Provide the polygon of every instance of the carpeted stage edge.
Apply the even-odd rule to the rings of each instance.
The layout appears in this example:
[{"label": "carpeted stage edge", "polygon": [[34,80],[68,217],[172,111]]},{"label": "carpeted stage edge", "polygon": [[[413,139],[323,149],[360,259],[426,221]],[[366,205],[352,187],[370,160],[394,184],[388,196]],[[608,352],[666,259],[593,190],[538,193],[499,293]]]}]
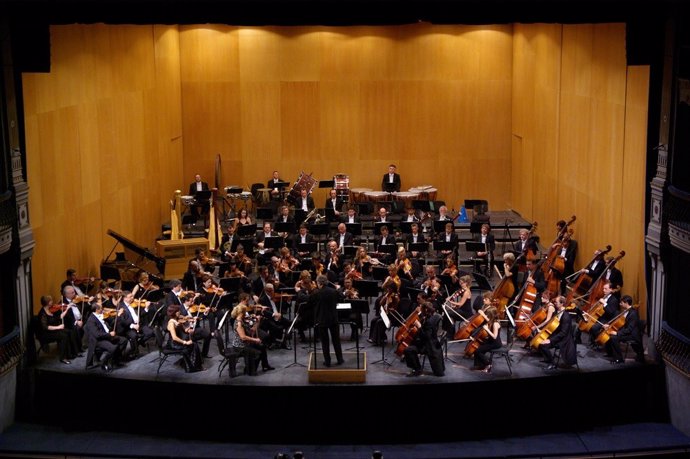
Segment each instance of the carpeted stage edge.
[{"label": "carpeted stage edge", "polygon": [[24,374],[17,416],[18,421],[57,426],[74,431],[105,431],[224,442],[291,444],[436,443],[587,430],[599,426],[648,422],[669,422],[664,372],[661,365],[649,364],[589,373],[570,371],[544,377],[441,384],[359,385],[261,386],[185,384],[81,375],[33,369]]}]

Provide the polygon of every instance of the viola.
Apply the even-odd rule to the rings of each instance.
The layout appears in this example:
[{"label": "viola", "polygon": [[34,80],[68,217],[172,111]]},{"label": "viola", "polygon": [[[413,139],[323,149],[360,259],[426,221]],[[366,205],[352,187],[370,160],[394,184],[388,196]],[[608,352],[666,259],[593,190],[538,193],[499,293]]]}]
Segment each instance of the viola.
[{"label": "viola", "polygon": [[412,342],[418,333],[420,328],[416,326],[416,321],[421,321],[421,306],[417,306],[415,310],[411,313],[405,321],[399,328],[396,333],[395,337],[397,344],[395,352],[399,357],[403,357],[404,351]]},{"label": "viola", "polygon": [[470,338],[473,332],[474,332],[485,324],[487,320],[487,317],[483,311],[480,310],[475,314],[462,325],[457,331],[454,336],[453,340],[465,340]]},{"label": "viola", "polygon": [[[550,337],[560,324],[560,320],[558,315],[554,315],[548,323],[534,336],[530,342],[531,348],[537,350],[544,341]],[[566,314],[569,312],[565,312]]]}]

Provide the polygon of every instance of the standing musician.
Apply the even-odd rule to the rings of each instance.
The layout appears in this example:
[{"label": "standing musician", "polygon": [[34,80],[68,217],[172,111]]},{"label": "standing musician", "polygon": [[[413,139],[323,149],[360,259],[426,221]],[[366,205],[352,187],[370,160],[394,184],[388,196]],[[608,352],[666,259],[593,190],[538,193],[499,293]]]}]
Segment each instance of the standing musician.
[{"label": "standing musician", "polygon": [[319,275],[316,280],[317,284],[317,290],[310,296],[309,302],[315,313],[315,325],[318,326],[324,359],[323,364],[327,367],[331,366],[329,333],[332,340],[337,363],[338,366],[344,363],[339,333],[339,328],[337,309],[337,305],[342,299],[341,294],[328,285],[329,281],[325,275]]},{"label": "standing musician", "polygon": [[[103,306],[101,302],[96,301],[91,305],[92,311],[85,325],[85,334],[87,339],[88,347],[86,362],[86,368],[92,367],[93,359],[97,351],[101,351],[101,368],[106,372],[110,372],[114,366],[119,366],[121,358],[127,345],[127,341],[124,337],[118,336],[112,328],[112,323],[109,324],[103,313]],[[121,308],[117,311],[121,314],[125,311]]]},{"label": "standing musician", "polygon": [[81,348],[76,329],[65,327],[65,316],[69,313],[69,309],[65,306],[53,304],[53,300],[51,296],[42,296],[40,300],[42,307],[39,311],[38,316],[38,320],[41,328],[40,332],[47,341],[56,341],[58,344],[60,362],[64,364],[71,364],[71,359],[76,358],[81,352]]},{"label": "standing musician", "polygon": [[415,377],[422,374],[422,368],[419,357],[419,353],[428,356],[431,368],[434,375],[439,377],[444,376],[445,367],[442,346],[438,338],[438,328],[442,318],[440,314],[437,313],[434,305],[428,302],[421,303],[421,313],[415,324],[418,331],[414,339],[410,345],[405,348],[404,353],[404,358],[407,365],[411,370],[407,377]]},{"label": "standing musician", "polygon": [[455,335],[455,323],[459,320],[468,319],[472,316],[473,312],[471,301],[471,289],[472,277],[469,275],[463,275],[459,280],[460,288],[454,294],[447,298],[446,302],[443,306],[443,328],[446,332],[446,336],[450,339]]},{"label": "standing musician", "polygon": [[[591,278],[593,282],[597,280],[603,273],[606,268],[605,255],[601,250],[595,250],[593,260],[584,268],[580,270],[580,273],[586,274]],[[578,278],[576,276],[575,280]]]},{"label": "standing musician", "polygon": [[[542,354],[544,359],[543,361],[548,364],[547,369],[557,369],[553,362],[553,357],[551,349],[560,348],[561,352],[562,368],[569,368],[577,363],[577,354],[574,336],[572,332],[573,324],[570,313],[565,310],[565,296],[557,296],[554,300],[556,314],[555,316],[559,321],[558,327],[545,339],[538,345],[538,349]],[[539,329],[546,327],[552,319],[545,320]],[[541,330],[537,330],[538,337]]]},{"label": "standing musician", "polygon": [[397,172],[397,168],[395,164],[390,164],[388,167],[388,173],[383,175],[382,180],[381,186],[381,190],[387,192],[399,192],[401,189],[401,177]]},{"label": "standing musician", "polygon": [[[173,349],[182,350],[182,352],[185,372],[195,372],[203,370],[202,361],[198,346],[190,336],[193,332],[193,319],[181,315],[181,306],[173,304],[167,308],[167,314],[169,318],[167,325],[167,329],[169,333],[169,338],[167,344],[168,347]],[[186,295],[183,299],[183,307],[191,307],[194,295]]]},{"label": "standing musician", "polygon": [[307,270],[303,270],[300,274],[299,280],[295,283],[294,287],[296,294],[296,301],[297,307],[296,314],[298,315],[298,319],[295,324],[299,334],[300,342],[306,342],[307,339],[304,333],[306,329],[313,327],[314,323],[314,311],[310,308],[308,303],[310,295],[316,290],[316,282],[312,281],[311,273]]},{"label": "standing musician", "polygon": [[249,298],[248,294],[240,294],[239,298],[239,302],[233,309],[231,313],[231,318],[234,319],[234,332],[232,344],[233,348],[244,356],[245,362],[245,373],[251,376],[257,376],[257,371],[258,361],[261,361],[263,372],[275,370],[268,362],[266,346],[262,343],[261,334],[264,332],[259,329],[259,325],[261,321],[261,316],[257,316],[248,312],[249,307],[247,303]]},{"label": "standing musician", "polygon": [[490,226],[487,222],[481,225],[481,231],[475,238],[476,241],[484,244],[485,249],[481,251],[476,252],[474,257],[475,265],[475,270],[478,272],[482,272],[485,276],[490,278],[492,275],[492,266],[494,255],[493,253],[495,249],[495,240],[494,236],[490,231]]},{"label": "standing musician", "polygon": [[[561,292],[563,295],[566,291],[567,285],[567,278],[575,272],[574,268],[575,260],[577,256],[578,248],[578,242],[571,237],[563,238],[560,255],[564,260],[564,265],[563,278],[561,282]],[[559,220],[557,223],[557,234],[565,234],[564,229],[567,223],[563,220]]]},{"label": "standing musician", "polygon": [[[209,191],[209,186],[207,182],[202,181],[200,174],[195,174],[195,181],[189,185],[189,196],[195,196],[197,192],[205,191]],[[209,213],[210,205],[208,201],[205,202],[197,203],[190,205],[190,212],[193,218],[195,223],[199,218],[199,208],[201,208],[203,213]]]},{"label": "standing musician", "polygon": [[334,214],[335,221],[338,220],[341,214],[341,210],[343,206],[343,202],[342,198],[338,197],[336,189],[331,189],[329,192],[329,196],[325,202],[324,208],[333,210]]},{"label": "standing musician", "polygon": [[[363,329],[362,313],[358,310],[351,308],[349,318],[351,329],[351,340],[355,341],[357,329],[361,333]],[[358,290],[353,287],[353,278],[345,278],[343,281],[342,286],[339,290],[345,301],[350,300],[360,299]]]},{"label": "standing musician", "polygon": [[[397,310],[400,301],[400,297],[398,293],[399,284],[392,280],[388,282],[384,282],[384,294],[375,301],[376,316],[371,320],[369,337],[367,341],[377,346],[381,346],[387,341],[386,334],[386,330],[392,325],[396,326],[402,323],[398,319],[398,315],[392,312]],[[388,319],[388,326],[384,317]]]},{"label": "standing musician", "polygon": [[617,364],[624,363],[624,357],[620,348],[620,344],[624,342],[629,342],[636,354],[636,361],[639,363],[645,363],[644,350],[639,317],[637,308],[633,306],[632,296],[626,295],[620,299],[620,305],[622,312],[625,316],[625,321],[623,326],[617,330],[613,330],[608,322],[603,328],[609,335],[609,339],[605,345],[607,351],[613,359],[611,362]]},{"label": "standing musician", "polygon": [[478,370],[487,373],[491,373],[491,366],[489,362],[488,352],[495,349],[500,349],[502,346],[502,342],[500,336],[500,330],[501,326],[498,317],[498,312],[496,308],[492,306],[486,309],[485,313],[487,317],[487,322],[482,327],[488,334],[487,338],[481,343],[474,353],[474,365],[473,370]]},{"label": "standing musician", "polygon": [[266,187],[271,189],[271,195],[274,200],[280,200],[283,189],[283,182],[280,178],[279,173],[276,169],[275,171],[273,171],[271,179],[268,180]]},{"label": "standing musician", "polygon": [[259,304],[267,307],[262,310],[263,317],[261,323],[260,328],[268,333],[268,338],[263,342],[269,346],[278,345],[283,348],[287,348],[287,341],[285,338],[285,331],[290,327],[290,321],[283,316],[279,306],[275,301],[279,299],[274,289],[273,283],[266,283],[263,294],[259,297]]},{"label": "standing musician", "polygon": [[533,284],[537,291],[537,295],[540,295],[542,291],[546,288],[546,284],[543,272],[537,267],[537,263],[533,260],[528,259],[526,262],[526,270],[524,282],[525,283]]}]

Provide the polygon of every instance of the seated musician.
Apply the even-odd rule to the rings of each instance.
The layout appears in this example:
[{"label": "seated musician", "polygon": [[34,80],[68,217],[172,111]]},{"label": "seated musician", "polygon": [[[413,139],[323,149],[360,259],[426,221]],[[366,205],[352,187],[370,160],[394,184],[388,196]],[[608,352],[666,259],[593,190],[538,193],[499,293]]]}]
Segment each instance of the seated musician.
[{"label": "seated musician", "polygon": [[71,364],[71,360],[81,355],[81,345],[79,341],[76,329],[65,327],[65,316],[70,313],[68,306],[54,305],[52,296],[42,296],[40,300],[42,307],[39,311],[38,316],[38,320],[40,324],[40,331],[37,330],[37,334],[40,333],[43,341],[48,342],[57,342],[59,351],[59,359],[62,364]]},{"label": "seated musician", "polygon": [[[613,293],[613,289],[609,281],[604,281],[603,286],[603,292],[604,296],[598,301],[603,305],[603,313],[590,329],[589,331],[590,341],[590,347],[594,348],[597,347],[595,342],[596,338],[603,329],[601,323],[607,323],[613,319],[619,313],[619,301]],[[588,313],[583,313],[585,319],[590,320],[595,320],[595,317],[590,316]],[[592,306],[589,311],[592,313],[596,306]]]},{"label": "seated musician", "polygon": [[250,225],[254,223],[246,208],[241,208],[235,220],[234,225],[235,227],[243,225]]},{"label": "seated musician", "polygon": [[350,206],[351,207],[348,207],[346,215],[341,215],[341,222],[344,223],[360,223],[361,221],[359,217],[356,213],[356,209],[354,207]]},{"label": "seated musician", "polygon": [[359,272],[362,276],[362,277],[367,279],[371,278],[372,272],[372,265],[378,265],[382,264],[379,260],[370,256],[367,252],[366,247],[360,246],[357,250],[353,264],[355,271]]},{"label": "seated musician", "polygon": [[415,209],[410,207],[406,209],[406,215],[404,219],[402,220],[405,222],[419,222],[419,218],[417,217]]},{"label": "seated musician", "polygon": [[[595,250],[593,259],[586,267],[581,269],[580,272],[586,274],[595,282],[602,274],[606,268],[605,255],[601,250]],[[573,279],[576,280],[577,276]]]},{"label": "seated musician", "polygon": [[268,265],[269,273],[269,283],[273,283],[275,288],[281,288],[283,284],[286,274],[281,272],[281,258],[274,256],[270,259],[270,264]]},{"label": "seated musician", "polygon": [[159,286],[154,284],[147,272],[141,271],[138,277],[138,283],[133,287],[132,292],[134,299],[141,300],[148,300],[148,295],[154,291],[159,290]]},{"label": "seated musician", "polygon": [[488,353],[492,350],[502,348],[502,342],[500,336],[500,330],[501,326],[498,317],[498,311],[494,306],[488,308],[485,312],[487,319],[486,323],[482,327],[488,335],[486,339],[481,343],[474,353],[474,365],[473,370],[478,370],[487,373],[491,373],[491,365],[489,365],[489,358]]},{"label": "seated musician", "polygon": [[412,286],[412,284],[419,273],[419,265],[416,261],[414,262],[408,258],[407,253],[404,247],[399,247],[397,253],[397,257],[394,263],[398,271],[397,273],[401,281],[404,286]]},{"label": "seated musician", "polygon": [[239,278],[239,292],[251,293],[252,289],[251,282],[248,276],[240,269],[238,265],[235,261],[231,261],[228,265],[228,269],[225,273],[224,278]]},{"label": "seated musician", "polygon": [[352,233],[348,232],[345,223],[339,223],[337,229],[337,233],[334,238],[337,244],[337,248],[340,254],[344,254],[344,247],[354,245],[354,237]]},{"label": "seated musician", "polygon": [[613,330],[608,323],[603,327],[609,335],[609,339],[605,345],[607,352],[612,358],[612,363],[619,364],[624,362],[624,357],[620,348],[621,343],[629,342],[636,354],[636,362],[641,363],[645,363],[643,340],[640,325],[640,321],[637,309],[633,304],[632,296],[626,295],[620,299],[620,306],[621,312],[625,314],[625,321],[623,326],[617,330]]},{"label": "seated musician", "polygon": [[410,244],[413,244],[427,242],[425,237],[419,230],[419,224],[415,222],[410,225],[411,232],[406,236],[407,248],[408,251],[413,258],[420,258],[423,254],[417,251],[410,251]]},{"label": "seated musician", "polygon": [[327,275],[332,278],[335,276],[336,281],[342,270],[342,264],[341,260],[342,258],[336,240],[329,240],[327,244],[327,250],[324,262]]},{"label": "seated musician", "polygon": [[478,272],[482,272],[486,276],[490,278],[492,275],[493,271],[491,266],[493,261],[495,246],[495,240],[494,236],[490,231],[490,226],[487,222],[481,225],[481,233],[475,237],[475,240],[485,245],[485,250],[479,251],[474,253],[475,268]]},{"label": "seated musician", "polygon": [[155,335],[153,329],[146,324],[142,322],[141,317],[150,306],[148,301],[145,306],[140,302],[133,306],[134,298],[133,293],[125,290],[123,293],[123,300],[122,307],[124,311],[118,320],[117,327],[115,331],[118,335],[124,337],[129,342],[130,346],[129,358],[135,359],[139,356],[138,345],[145,345],[148,340],[152,339]]},{"label": "seated musician", "polygon": [[77,349],[81,350],[84,333],[83,327],[84,325],[84,320],[83,316],[87,309],[87,305],[92,298],[84,296],[79,296],[76,289],[68,284],[62,289],[63,303],[67,305],[67,314],[65,314],[64,319],[65,328],[76,332],[79,345]]},{"label": "seated musician", "polygon": [[457,251],[458,237],[454,230],[453,223],[449,222],[445,224],[444,232],[439,234],[437,238],[438,242],[444,242],[451,243],[453,249],[445,249],[440,251],[440,254],[445,258],[450,256],[454,257],[457,255]]},{"label": "seated musician", "polygon": [[[577,362],[577,354],[574,336],[572,332],[573,325],[570,314],[565,309],[565,297],[560,295],[554,298],[554,302],[556,315],[559,321],[559,325],[546,339],[542,340],[538,346],[538,350],[542,353],[544,362],[548,364],[547,369],[557,369],[553,362],[553,357],[551,349],[560,348],[561,352],[561,361],[560,363],[563,368],[569,368]],[[551,317],[544,321],[536,331],[536,335],[539,336],[540,331],[551,321]]]},{"label": "seated musician", "polygon": [[459,321],[464,322],[463,318],[466,320],[470,318],[474,312],[472,307],[471,300],[472,295],[471,290],[472,277],[469,275],[460,276],[459,282],[460,288],[449,297],[448,297],[441,313],[443,313],[443,328],[446,332],[446,336],[450,339],[455,335],[455,323]]},{"label": "seated musician", "polygon": [[[381,346],[387,341],[386,332],[390,326],[399,326],[401,322],[396,314],[400,299],[398,292],[399,286],[399,282],[392,280],[388,281],[389,277],[382,287],[384,294],[378,298],[375,303],[375,308],[376,312],[375,317],[371,320],[369,338],[366,340],[376,346]],[[387,326],[384,316],[389,320]]]},{"label": "seated musician", "polygon": [[315,208],[314,200],[305,187],[300,190],[300,197],[298,201],[297,208],[303,212],[307,213],[311,211]]},{"label": "seated musician", "polygon": [[288,206],[284,205],[280,206],[278,215],[275,222],[278,223],[292,223],[296,220],[290,215],[290,210]]},{"label": "seated musician", "polygon": [[393,257],[388,253],[384,253],[380,250],[379,250],[382,245],[386,245],[397,244],[394,236],[390,235],[388,225],[384,225],[380,227],[380,235],[375,239],[374,244],[375,250],[380,253],[379,258],[382,262],[387,264],[393,261]]},{"label": "seated musician", "polygon": [[215,270],[215,268],[219,261],[208,256],[204,248],[199,247],[195,249],[195,255],[194,260],[196,260],[204,271],[212,274]]},{"label": "seated musician", "polygon": [[381,207],[378,211],[378,213],[375,219],[375,222],[382,223],[390,223],[390,219],[388,217],[388,213],[386,208],[385,207]]},{"label": "seated musician", "polygon": [[261,316],[249,312],[248,300],[249,296],[245,294],[240,294],[239,299],[239,303],[232,309],[231,316],[234,321],[234,334],[232,344],[233,348],[244,356],[245,360],[245,373],[251,376],[256,376],[256,372],[258,361],[261,361],[263,372],[273,370],[275,368],[269,365],[267,354],[267,346],[263,343],[262,336],[266,334],[259,328],[262,321]]},{"label": "seated musician", "polygon": [[427,302],[421,303],[421,314],[414,324],[414,326],[418,331],[413,340],[404,350],[404,357],[406,364],[411,370],[407,377],[415,377],[422,374],[422,368],[418,354],[423,354],[428,357],[433,374],[439,377],[444,376],[445,367],[442,346],[438,338],[438,328],[441,321],[441,315],[437,313],[434,304]]},{"label": "seated musician", "polygon": [[452,219],[448,213],[448,211],[447,206],[443,205],[441,206],[440,206],[438,210],[439,214],[438,215],[435,219],[437,221],[451,221]]},{"label": "seated musician", "polygon": [[104,281],[100,281],[98,284],[98,287],[94,295],[94,301],[99,301],[104,307],[113,308],[119,294],[121,296],[121,291],[120,287],[121,283],[120,281],[116,282],[113,287],[109,286],[108,282]]},{"label": "seated musician", "polygon": [[309,244],[314,242],[314,237],[308,233],[308,228],[306,224],[302,224],[299,228],[298,233],[293,239],[293,250],[297,257],[304,259],[310,257],[311,252],[304,249],[300,250],[300,244]]},{"label": "seated musician", "polygon": [[265,247],[265,242],[266,238],[271,237],[277,237],[280,235],[272,230],[271,223],[267,221],[264,221],[262,231],[257,234],[256,239],[256,247],[258,250],[257,259],[258,265],[265,265],[269,263],[271,258],[275,253],[274,249]]},{"label": "seated musician", "polygon": [[[351,335],[350,340],[355,341],[357,331],[362,332],[363,326],[362,313],[359,311],[352,308],[350,311],[349,318],[351,329]],[[339,291],[344,298],[344,303],[348,300],[360,299],[358,290],[353,287],[353,278],[345,278]]]},{"label": "seated musician", "polygon": [[[87,339],[88,347],[86,362],[86,368],[92,367],[94,355],[100,351],[101,354],[100,359],[102,369],[107,372],[110,372],[114,366],[120,366],[121,359],[127,345],[127,339],[116,334],[112,327],[113,323],[112,319],[105,319],[103,312],[103,306],[100,301],[96,301],[91,305],[92,313],[87,320],[85,327],[85,334]],[[120,314],[124,314],[124,308],[119,308]]]},{"label": "seated musician", "polygon": [[611,264],[614,258],[609,256],[605,258],[607,268],[603,274],[603,278],[609,280],[612,288],[612,294],[620,300],[621,298],[621,290],[623,286],[623,276],[621,271],[613,265]]},{"label": "seated musician", "polygon": [[[516,263],[516,259],[515,255],[511,252],[505,252],[503,255],[503,277],[509,277],[514,287],[514,291],[517,292],[518,290],[518,266]],[[512,298],[509,300],[512,301]]]},{"label": "seated musician", "polygon": [[71,286],[75,289],[77,296],[83,297],[88,295],[90,288],[94,286],[96,280],[93,276],[84,278],[80,278],[77,274],[76,269],[70,268],[66,270],[66,280],[62,283],[60,287],[60,291],[62,292],[66,286]]},{"label": "seated musician", "polygon": [[343,269],[339,275],[337,285],[343,285],[345,279],[350,279],[354,281],[357,280],[361,280],[363,277],[361,273],[356,270],[354,263],[346,260],[343,264]]},{"label": "seated musician", "polygon": [[306,343],[307,339],[304,333],[306,329],[313,327],[314,321],[313,311],[308,306],[309,296],[316,290],[316,282],[312,280],[312,276],[310,272],[306,270],[301,271],[299,280],[295,283],[294,287],[296,294],[296,306],[297,304],[296,314],[298,314],[298,319],[295,325],[298,330],[300,341]]},{"label": "seated musician", "polygon": [[[551,300],[552,294],[549,290],[544,290],[535,300],[532,306],[531,313],[524,326],[529,326],[531,329],[530,336],[526,340],[524,348],[529,349],[531,340],[539,331],[539,327],[548,323],[551,319],[556,311],[556,307]],[[543,313],[538,312],[543,309],[545,309],[545,314],[541,320],[537,320],[537,318],[541,318]]]},{"label": "seated musician", "polygon": [[198,295],[194,302],[196,304],[205,306],[199,317],[207,319],[211,334],[215,333],[217,322],[225,311],[221,311],[219,307],[221,299],[226,295],[226,291],[219,287],[218,281],[212,276],[204,276],[201,288],[197,291]]},{"label": "seated musician", "polygon": [[[195,181],[189,185],[189,196],[195,196],[197,192],[205,191],[209,191],[209,186],[207,182],[202,181],[200,174],[195,174]],[[199,202],[194,204],[190,206],[190,212],[193,218],[195,223],[200,218],[199,209],[201,208],[203,213],[206,214],[209,212],[210,206],[209,202],[207,201],[205,202]]]},{"label": "seated musician", "polygon": [[334,188],[329,191],[329,196],[325,202],[324,208],[333,210],[336,221],[340,218],[342,208],[344,203],[341,197],[337,196],[337,192]]},{"label": "seated musician", "polygon": [[[561,293],[565,294],[567,287],[567,279],[575,273],[574,266],[578,251],[578,241],[572,238],[572,236],[564,239],[561,246],[560,258],[561,256],[564,261],[564,265],[563,278],[561,282]],[[557,222],[557,234],[562,234],[566,223],[563,219]]]},{"label": "seated musician", "polygon": [[173,279],[168,282],[168,286],[170,290],[166,295],[165,300],[166,307],[173,304],[182,305],[182,300],[180,297],[183,291],[183,287],[182,282],[178,279]]},{"label": "seated musician", "polygon": [[459,271],[456,263],[454,257],[448,256],[445,260],[445,267],[441,273],[441,275],[449,276],[455,289],[456,284],[459,284],[459,276],[458,278]]},{"label": "seated musician", "polygon": [[427,265],[425,268],[425,275],[417,286],[425,294],[426,300],[437,306],[437,301],[441,296],[441,283],[436,275],[436,267],[432,265]]},{"label": "seated musician", "polygon": [[265,285],[263,294],[259,297],[259,304],[268,308],[263,309],[263,319],[261,322],[260,328],[268,333],[268,339],[264,341],[266,345],[271,346],[279,345],[282,348],[288,349],[288,341],[285,336],[286,331],[290,325],[290,321],[284,317],[281,311],[282,308],[289,308],[290,299],[286,301],[275,292],[273,284],[269,283]]},{"label": "seated musician", "polygon": [[245,249],[242,244],[238,244],[236,251],[237,252],[231,253],[231,257],[228,263],[234,262],[237,266],[240,271],[244,273],[245,276],[249,276],[253,270],[253,262],[251,258],[245,253]]},{"label": "seated musician", "polygon": [[233,244],[237,245],[236,242],[240,240],[236,234],[236,226],[230,223],[227,227],[226,232],[222,237],[220,245],[222,249],[221,260],[227,262],[232,258]]},{"label": "seated musician", "polygon": [[191,308],[194,296],[192,295],[186,295],[182,300],[182,306],[174,304],[167,307],[167,314],[169,318],[167,325],[167,329],[169,333],[168,341],[166,345],[170,348],[182,351],[185,372],[194,372],[203,370],[203,361],[197,344],[190,335],[194,332],[193,320],[188,316],[181,315],[181,307]]},{"label": "seated musician", "polygon": [[546,284],[543,272],[538,267],[536,261],[529,259],[526,262],[526,269],[525,278],[524,282],[531,284],[536,288],[537,295],[540,295],[542,291],[546,288]]},{"label": "seated musician", "polygon": [[[192,332],[190,336],[195,343],[201,341],[202,343],[202,349],[201,353],[203,357],[208,357],[211,339],[212,336],[210,331],[199,323],[203,317],[201,313],[201,309],[197,307],[196,312],[192,312],[194,308],[194,301],[199,296],[195,293],[188,293],[179,297],[182,302],[180,306],[180,315],[190,320],[194,319],[194,321],[191,328]],[[188,303],[184,300],[191,297],[190,301]]]},{"label": "seated musician", "polygon": [[300,261],[292,255],[290,249],[287,247],[283,247],[279,249],[280,256],[278,269],[280,273],[286,274],[296,269],[300,263]]}]

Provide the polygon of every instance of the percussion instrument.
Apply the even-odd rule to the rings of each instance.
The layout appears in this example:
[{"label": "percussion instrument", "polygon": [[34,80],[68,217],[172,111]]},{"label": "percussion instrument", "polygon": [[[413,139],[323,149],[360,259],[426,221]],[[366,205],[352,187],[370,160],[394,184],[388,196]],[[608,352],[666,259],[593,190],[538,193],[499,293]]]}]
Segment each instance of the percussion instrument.
[{"label": "percussion instrument", "polygon": [[188,195],[184,195],[180,197],[182,202],[185,206],[190,206],[196,203],[194,196]]},{"label": "percussion instrument", "polygon": [[258,188],[256,191],[260,193],[258,201],[264,204],[268,204],[270,201],[270,193],[272,189],[270,188]]},{"label": "percussion instrument", "polygon": [[373,189],[369,188],[351,188],[350,191],[352,196],[352,200],[351,201],[356,203],[360,202],[364,202],[366,199],[364,193],[373,191]]},{"label": "percussion instrument", "polygon": [[437,189],[429,185],[425,185],[421,186],[415,187],[409,189],[409,192],[413,192],[418,193],[419,197],[418,199],[421,200],[431,201],[435,201],[437,197]]},{"label": "percussion instrument", "polygon": [[306,189],[309,194],[317,183],[317,180],[313,178],[311,174],[306,174],[302,171],[293,186],[286,198],[288,202],[294,205],[299,205],[301,198],[301,190]]},{"label": "percussion instrument", "polygon": [[336,191],[336,196],[340,198],[345,202],[349,202],[349,176],[344,174],[335,174],[334,177],[334,188]]},{"label": "percussion instrument", "polygon": [[368,191],[363,193],[368,201],[373,203],[383,201],[388,201],[390,198],[390,193],[382,191]]},{"label": "percussion instrument", "polygon": [[241,199],[246,201],[247,200],[251,199],[252,195],[253,194],[249,191],[242,191],[239,196],[240,198]]},{"label": "percussion instrument", "polygon": [[238,198],[243,189],[239,186],[231,185],[225,187],[226,195],[227,193],[228,197],[233,199]]},{"label": "percussion instrument", "polygon": [[413,192],[407,191],[409,192],[393,192],[393,200],[396,200],[404,202],[404,209],[413,208],[412,201],[419,199],[419,193]]}]

